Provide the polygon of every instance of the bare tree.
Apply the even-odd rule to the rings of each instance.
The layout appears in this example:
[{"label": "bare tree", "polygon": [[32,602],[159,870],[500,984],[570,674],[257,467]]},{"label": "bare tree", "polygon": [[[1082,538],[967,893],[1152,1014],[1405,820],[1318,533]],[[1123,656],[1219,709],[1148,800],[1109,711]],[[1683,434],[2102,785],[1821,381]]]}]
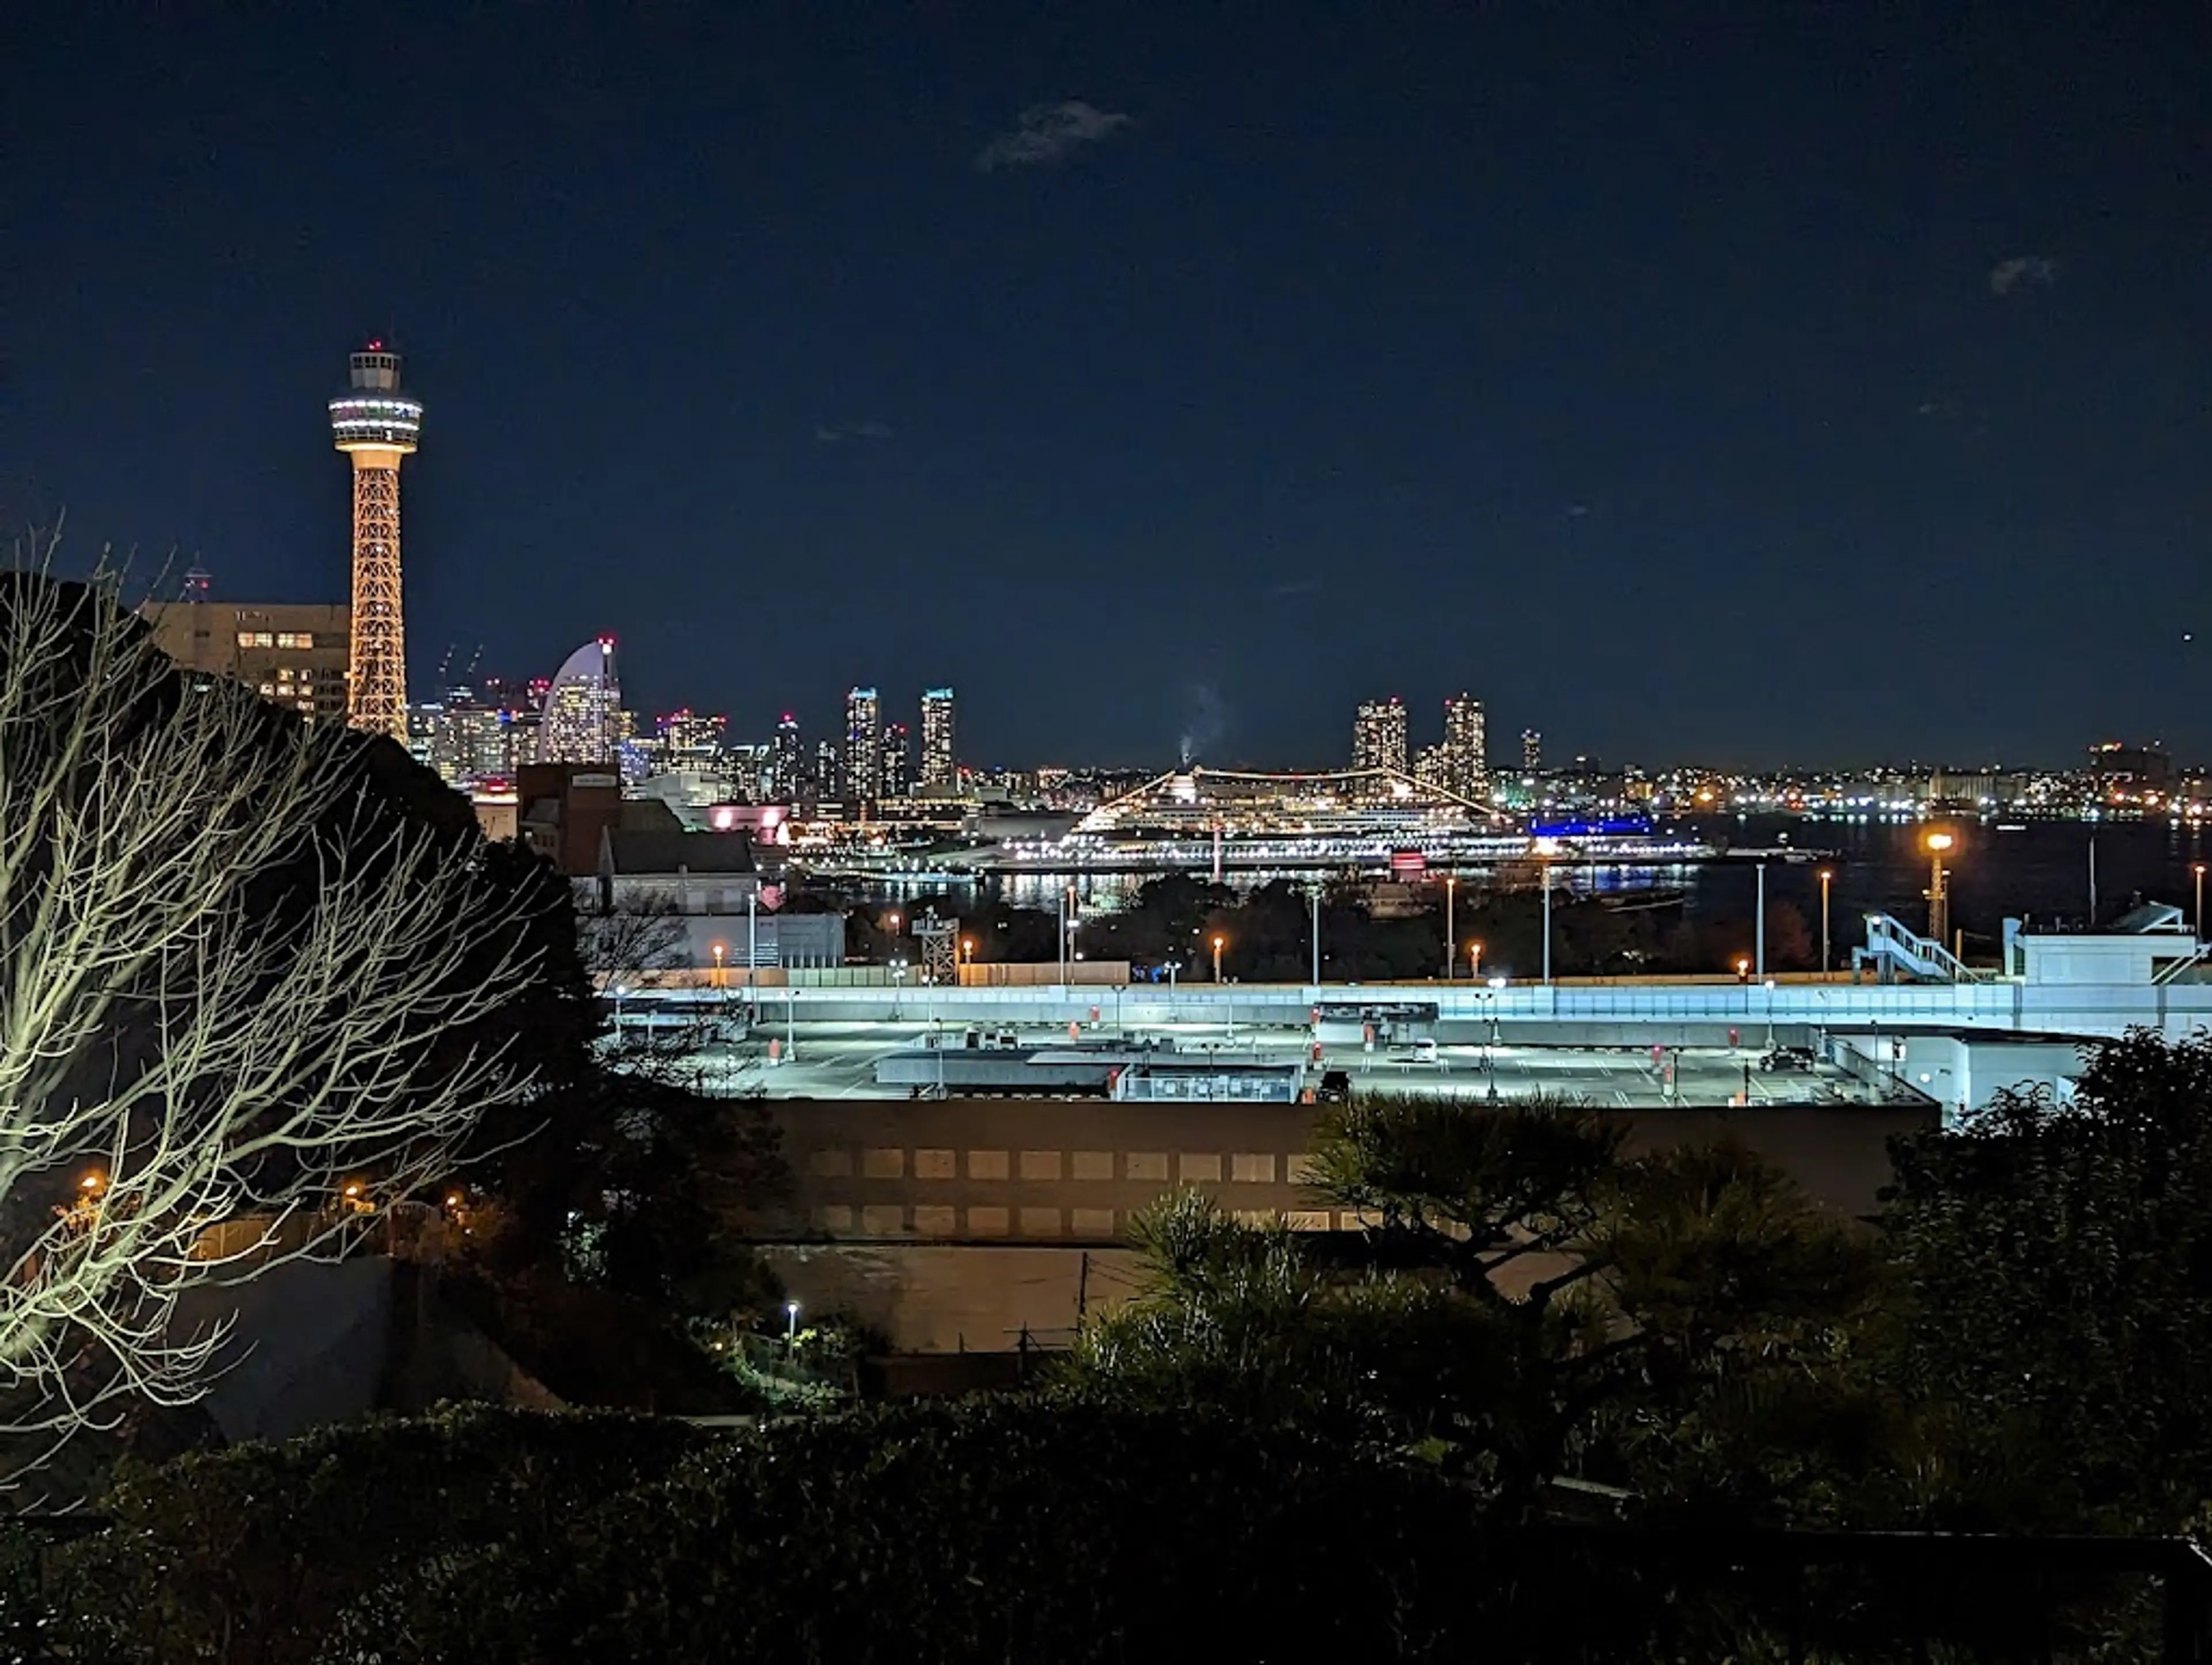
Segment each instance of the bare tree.
[{"label": "bare tree", "polygon": [[599,987],[623,983],[636,986],[650,981],[654,974],[688,966],[690,960],[684,921],[674,901],[665,896],[619,897],[607,908],[583,906],[580,896],[577,917],[577,948],[583,968]]},{"label": "bare tree", "polygon": [[292,720],[231,684],[193,688],[117,602],[113,572],[78,586],[21,569],[0,572],[0,1468],[19,1474],[77,1431],[112,1423],[135,1401],[184,1404],[202,1393],[228,1327],[184,1333],[176,1311],[187,1291],[246,1278],[283,1260],[337,1249],[363,1197],[398,1198],[450,1165],[455,1143],[484,1109],[527,1093],[527,1071],[465,1037],[528,967],[520,913],[478,871],[479,839],[410,825],[370,787],[368,742]]}]

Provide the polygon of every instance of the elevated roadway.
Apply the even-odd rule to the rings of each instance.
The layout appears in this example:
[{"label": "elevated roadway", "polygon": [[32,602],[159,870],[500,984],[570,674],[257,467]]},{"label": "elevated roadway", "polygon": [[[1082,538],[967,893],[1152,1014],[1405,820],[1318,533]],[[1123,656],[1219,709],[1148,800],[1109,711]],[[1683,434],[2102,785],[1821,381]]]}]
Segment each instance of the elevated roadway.
[{"label": "elevated roadway", "polygon": [[[1133,984],[1122,988],[1054,985],[1024,987],[764,987],[728,990],[726,999],[769,1030],[781,1021],[995,1026],[1079,1024],[1105,1028],[1196,1024],[1308,1029],[1316,1006],[1363,1002],[1432,1004],[1439,1039],[1565,1045],[1719,1045],[1771,1024],[1799,1037],[1815,1030],[1966,1030],[2087,1039],[2109,1038],[2143,1027],[2175,1040],[2212,1028],[2212,982],[2041,982],[2007,977],[1969,983],[1884,984],[1832,981],[1733,983],[1511,982],[1500,988],[1470,982],[1411,984]],[[634,1008],[665,1000],[696,1004],[699,991],[631,990],[624,998]]]}]

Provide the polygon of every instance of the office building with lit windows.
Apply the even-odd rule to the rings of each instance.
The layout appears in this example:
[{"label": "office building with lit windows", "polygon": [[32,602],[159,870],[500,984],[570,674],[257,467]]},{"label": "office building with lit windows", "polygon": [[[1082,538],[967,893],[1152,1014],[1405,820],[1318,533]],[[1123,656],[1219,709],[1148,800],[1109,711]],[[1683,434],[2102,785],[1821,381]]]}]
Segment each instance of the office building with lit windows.
[{"label": "office building with lit windows", "polygon": [[795,715],[787,712],[781,717],[769,746],[763,772],[765,792],[771,801],[789,803],[799,797],[806,775],[805,760],[799,724]]},{"label": "office building with lit windows", "polygon": [[536,761],[540,763],[617,763],[624,736],[613,637],[602,636],[578,648],[562,664],[548,689],[543,703]]},{"label": "office building with lit windows", "polygon": [[1442,786],[1462,798],[1479,801],[1487,796],[1487,775],[1486,718],[1482,703],[1464,693],[1444,701],[1444,731],[1440,758]]},{"label": "office building with lit windows", "polygon": [[1388,769],[1401,774],[1407,773],[1408,757],[1407,714],[1402,702],[1395,696],[1389,700],[1364,702],[1358,708],[1353,732],[1352,767],[1356,769]]},{"label": "office building with lit windows", "polygon": [[958,784],[956,745],[956,708],[954,690],[948,686],[925,690],[921,697],[921,749],[919,785],[926,792],[950,791]]},{"label": "office building with lit windows", "polygon": [[1531,728],[1523,731],[1522,737],[1522,765],[1524,771],[1534,773],[1542,768],[1542,736],[1540,731]]},{"label": "office building with lit windows", "polygon": [[348,715],[348,671],[350,654],[350,608],[336,604],[246,605],[193,599],[148,603],[141,611],[154,631],[155,643],[185,671],[201,677],[217,677],[245,684],[274,702],[313,721],[343,724]]},{"label": "office building with lit windows", "polygon": [[854,687],[848,694],[846,707],[847,725],[844,753],[845,795],[862,810],[882,795],[881,747],[882,735],[879,698],[874,687]]},{"label": "office building with lit windows", "polygon": [[912,762],[909,732],[905,724],[888,724],[882,732],[880,756],[880,796],[884,799],[902,799],[910,795],[913,790]]}]

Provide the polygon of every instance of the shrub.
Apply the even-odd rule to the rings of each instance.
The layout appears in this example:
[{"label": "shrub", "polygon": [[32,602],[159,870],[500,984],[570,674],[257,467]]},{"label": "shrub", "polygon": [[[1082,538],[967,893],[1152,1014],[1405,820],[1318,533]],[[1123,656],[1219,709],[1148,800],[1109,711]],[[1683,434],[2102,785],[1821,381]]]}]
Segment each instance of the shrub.
[{"label": "shrub", "polygon": [[461,1406],[422,1419],[370,1422],[324,1431],[283,1445],[246,1445],[124,1472],[102,1508],[112,1522],[107,1533],[70,1547],[58,1558],[58,1602],[152,1665],[220,1660],[226,1665],[288,1665],[322,1658],[343,1616],[458,1545],[476,1548],[513,1536],[539,1542],[565,1529],[570,1516],[644,1481],[658,1478],[712,1438],[680,1422],[618,1416],[529,1413]]}]

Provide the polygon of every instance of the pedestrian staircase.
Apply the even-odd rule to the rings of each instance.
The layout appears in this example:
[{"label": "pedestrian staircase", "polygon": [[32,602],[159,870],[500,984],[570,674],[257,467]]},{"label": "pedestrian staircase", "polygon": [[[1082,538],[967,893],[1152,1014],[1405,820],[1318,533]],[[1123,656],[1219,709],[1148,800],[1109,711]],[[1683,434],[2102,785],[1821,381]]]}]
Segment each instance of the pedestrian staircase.
[{"label": "pedestrian staircase", "polygon": [[1851,951],[1854,970],[1871,963],[1882,981],[1894,981],[1901,975],[1913,981],[1957,984],[1994,981],[1996,973],[1968,967],[1941,943],[1914,933],[1891,915],[1875,913],[1866,917],[1866,945]]}]

